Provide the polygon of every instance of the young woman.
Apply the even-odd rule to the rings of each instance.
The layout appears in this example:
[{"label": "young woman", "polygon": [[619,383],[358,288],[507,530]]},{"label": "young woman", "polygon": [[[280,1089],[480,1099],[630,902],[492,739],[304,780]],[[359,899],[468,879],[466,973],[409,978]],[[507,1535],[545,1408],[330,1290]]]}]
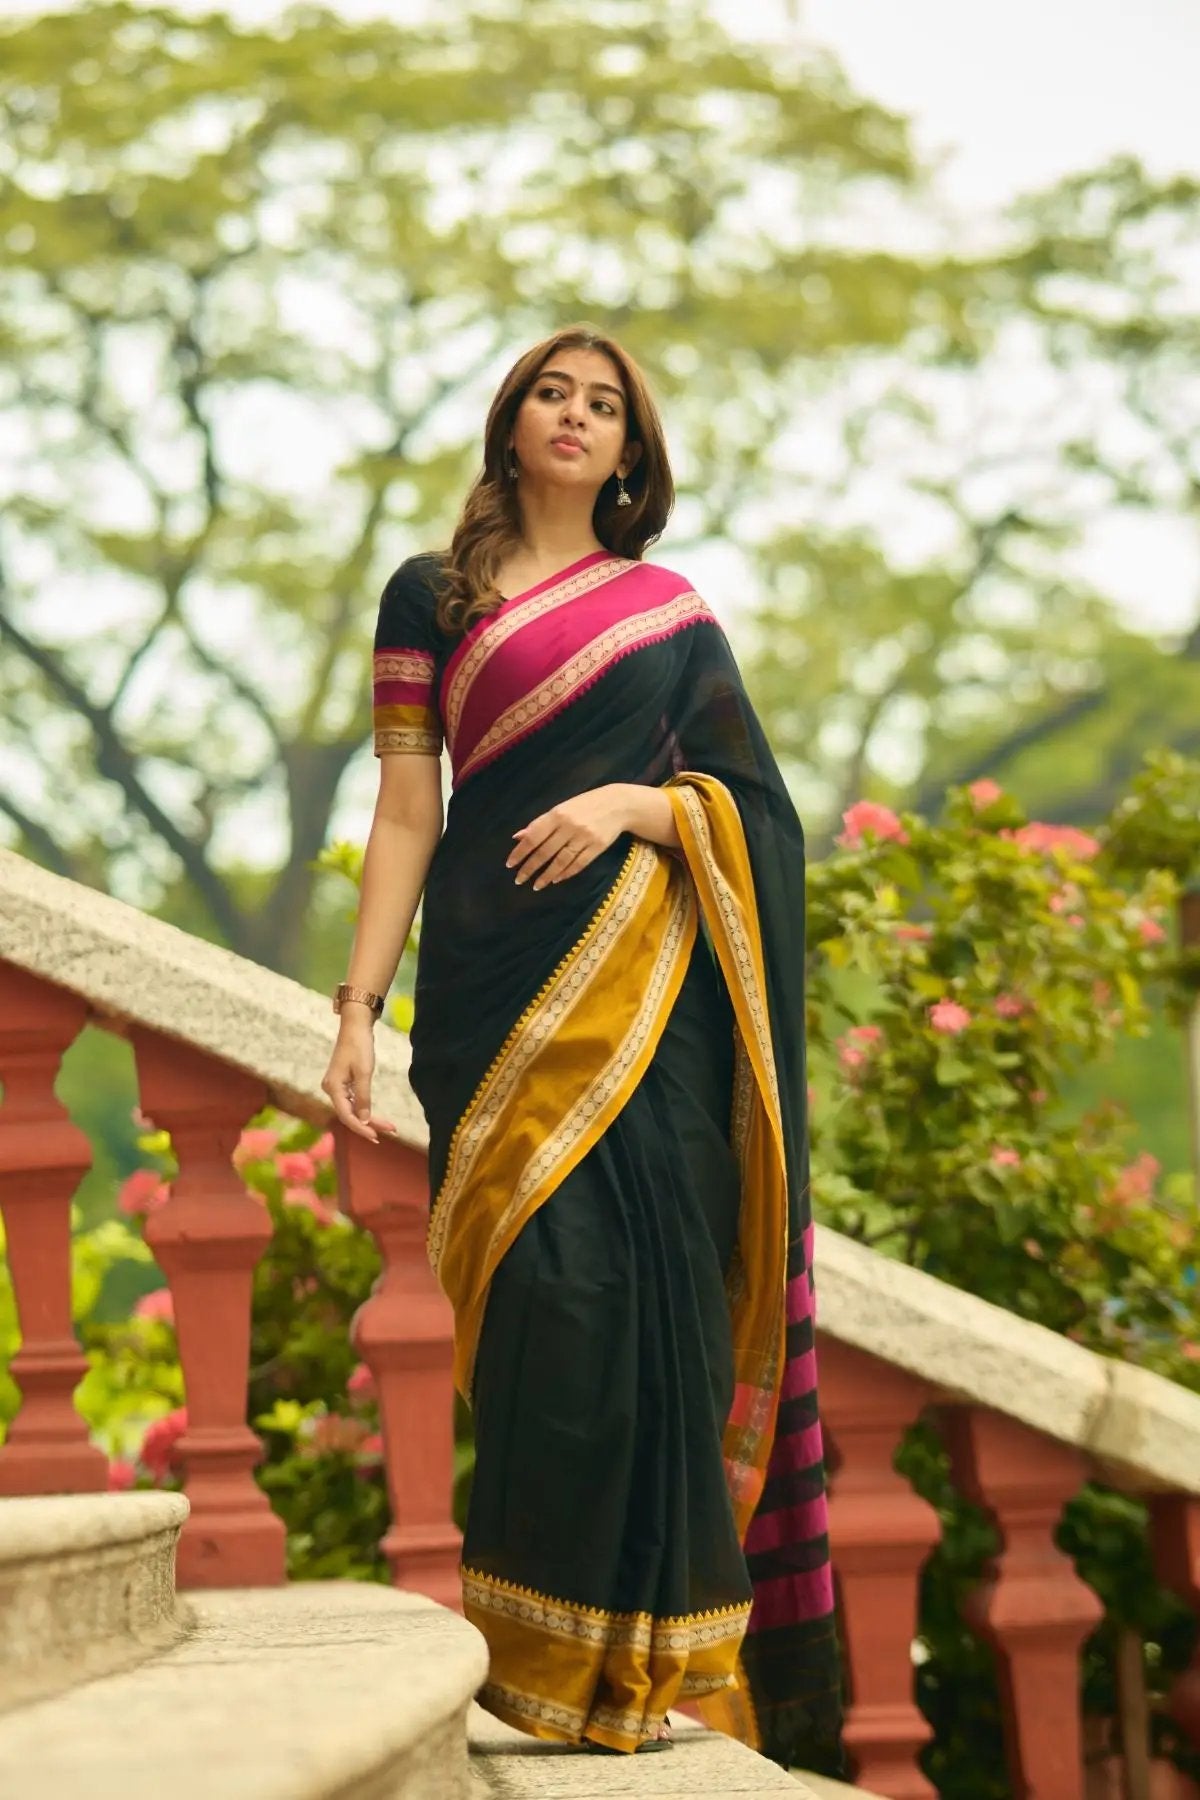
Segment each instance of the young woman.
[{"label": "young woman", "polygon": [[[504,379],[487,416],[483,469],[468,495],[448,553],[413,556],[385,584],[375,642],[375,743],[382,779],[364,864],[360,915],[326,1088],[345,1126],[374,1140],[391,1127],[371,1113],[372,1029],[424,892],[410,1075],[430,1131],[430,1259],[455,1312],[455,1383],[473,1407],[477,1459],[463,1550],[463,1609],[488,1640],[492,1666],[480,1702],[533,1736],[625,1753],[668,1745],[667,1709],[694,1701],[706,1720],[786,1764],[827,1762],[838,1731],[838,1677],[815,1374],[806,1109],[803,832],[714,615],[682,576],[641,558],[666,524],[674,494],[661,424],[641,372],[615,342],[577,326],[530,349]],[[439,752],[446,743],[455,781],[443,832]]]}]

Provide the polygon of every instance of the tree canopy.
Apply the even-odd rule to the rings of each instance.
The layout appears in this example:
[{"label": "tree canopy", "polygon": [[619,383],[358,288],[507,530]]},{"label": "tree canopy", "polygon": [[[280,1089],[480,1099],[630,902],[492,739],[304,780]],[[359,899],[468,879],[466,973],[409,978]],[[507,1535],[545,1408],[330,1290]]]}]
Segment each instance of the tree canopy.
[{"label": "tree canopy", "polygon": [[[864,791],[913,795],[995,765],[1067,813],[1089,810],[1145,735],[1185,738],[1197,709],[1195,643],[1163,646],[1117,622],[1110,600],[1070,568],[1069,547],[1087,509],[1114,503],[1196,518],[1193,407],[1184,398],[1196,325],[1169,273],[1197,229],[1194,184],[1153,185],[1133,163],[1094,173],[1026,203],[996,240],[965,245],[944,229],[903,120],[854,91],[836,63],[813,46],[749,46],[721,31],[701,2],[448,4],[433,23],[351,22],[309,7],[268,28],[117,3],[6,26],[0,36],[0,387],[10,425],[0,451],[1,809],[22,846],[57,870],[137,897],[267,963],[300,971],[316,858],[352,761],[365,751],[369,631],[382,578],[409,551],[443,542],[478,458],[481,420],[495,380],[527,341],[580,316],[615,332],[649,369],[666,410],[681,497],[663,560],[724,540],[734,553],[736,628],[766,720],[815,826]],[[902,516],[928,514],[930,547],[908,561],[855,496],[861,476],[887,480]],[[1016,342],[1042,373],[1046,417],[989,420]],[[1107,428],[1118,411],[1141,421],[1136,446]],[[1107,375],[1075,420],[1062,400]]]}]

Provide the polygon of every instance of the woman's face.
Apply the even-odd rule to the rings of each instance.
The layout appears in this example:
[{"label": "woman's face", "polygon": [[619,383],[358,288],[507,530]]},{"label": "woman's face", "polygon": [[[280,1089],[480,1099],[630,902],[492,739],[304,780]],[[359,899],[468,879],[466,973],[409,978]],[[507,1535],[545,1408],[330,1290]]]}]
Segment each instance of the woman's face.
[{"label": "woman's face", "polygon": [[610,358],[601,351],[576,348],[554,350],[534,381],[515,417],[511,446],[523,475],[536,481],[564,487],[582,487],[596,493],[617,469],[627,475],[636,459],[636,445],[626,455],[627,407],[620,372]]}]

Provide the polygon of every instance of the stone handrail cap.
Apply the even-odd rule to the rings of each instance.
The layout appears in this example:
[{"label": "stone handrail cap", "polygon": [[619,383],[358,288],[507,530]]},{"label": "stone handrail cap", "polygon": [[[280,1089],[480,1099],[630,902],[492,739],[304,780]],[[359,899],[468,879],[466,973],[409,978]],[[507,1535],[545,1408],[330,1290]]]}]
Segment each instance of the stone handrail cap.
[{"label": "stone handrail cap", "polygon": [[930,1384],[941,1397],[996,1410],[1088,1455],[1103,1477],[1129,1490],[1200,1492],[1200,1395],[1142,1368],[1099,1355],[1049,1329],[818,1225],[813,1243],[818,1333],[869,1354]]},{"label": "stone handrail cap", "polygon": [[[118,1029],[134,1025],[153,1030],[262,1079],[275,1105],[318,1124],[329,1121],[332,1109],[320,1086],[338,1030],[329,997],[151,916],[128,904],[57,875],[8,850],[0,849],[0,958],[85,1000],[97,1023]],[[408,1081],[409,1053],[405,1037],[382,1025],[375,1030],[376,1067],[372,1091],[373,1109],[396,1124],[400,1140],[420,1148],[428,1143],[425,1121]]]}]

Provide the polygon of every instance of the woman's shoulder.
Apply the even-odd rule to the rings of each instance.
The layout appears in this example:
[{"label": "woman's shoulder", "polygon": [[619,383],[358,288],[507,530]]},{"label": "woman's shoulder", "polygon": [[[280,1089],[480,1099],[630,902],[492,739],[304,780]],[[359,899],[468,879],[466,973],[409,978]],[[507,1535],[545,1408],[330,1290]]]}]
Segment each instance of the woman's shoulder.
[{"label": "woman's shoulder", "polygon": [[381,593],[376,642],[394,645],[411,642],[434,643],[440,635],[436,615],[446,555],[444,551],[425,551],[407,557],[388,577]]}]

